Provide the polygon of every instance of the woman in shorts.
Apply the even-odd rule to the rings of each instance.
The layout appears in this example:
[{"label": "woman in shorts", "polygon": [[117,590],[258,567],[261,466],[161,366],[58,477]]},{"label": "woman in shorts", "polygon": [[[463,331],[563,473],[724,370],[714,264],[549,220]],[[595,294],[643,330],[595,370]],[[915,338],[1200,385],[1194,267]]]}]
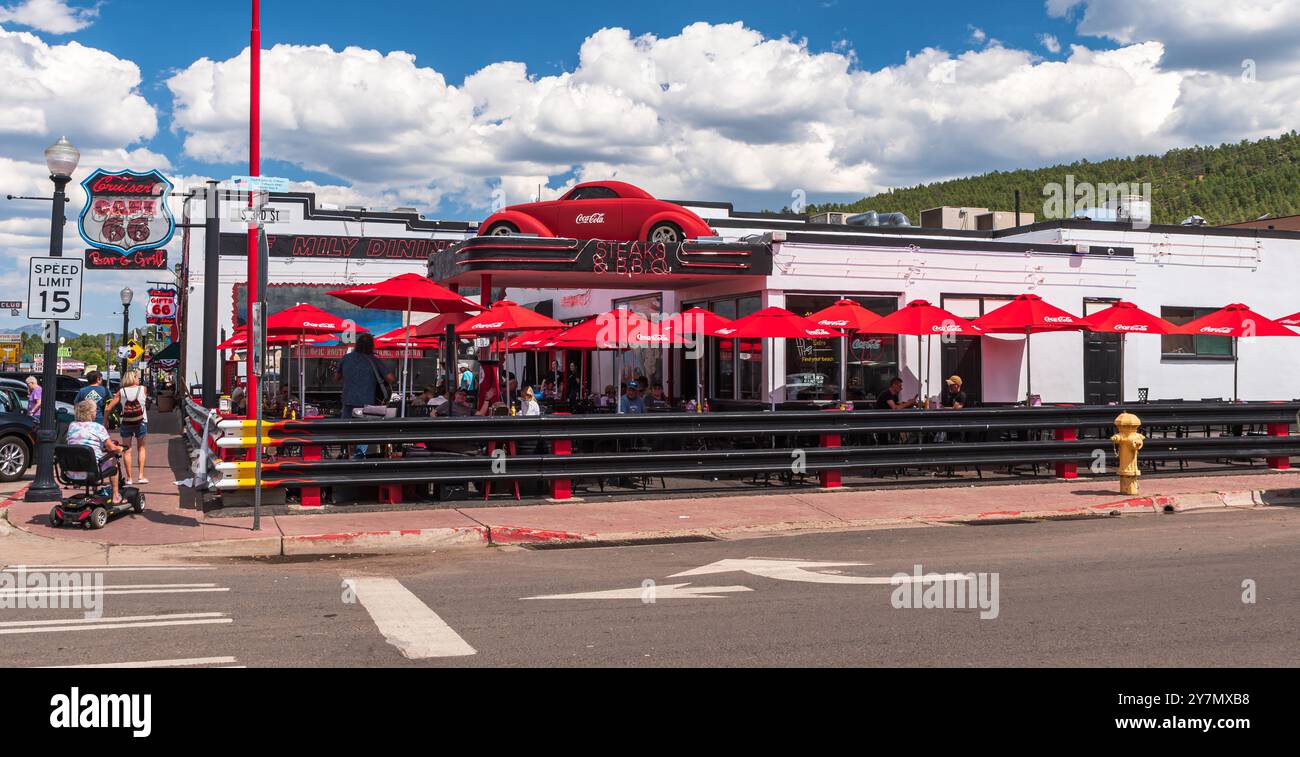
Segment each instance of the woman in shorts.
[{"label": "woman in shorts", "polygon": [[[106,414],[115,406],[121,404],[121,409],[119,431],[122,445],[125,449],[122,462],[127,485],[137,485],[150,483],[145,476],[146,454],[145,440],[147,433],[147,415],[148,393],[146,388],[140,384],[138,372],[129,371],[122,378],[121,387],[105,408]],[[136,459],[136,475],[133,480],[131,451],[134,446],[137,450]]]}]

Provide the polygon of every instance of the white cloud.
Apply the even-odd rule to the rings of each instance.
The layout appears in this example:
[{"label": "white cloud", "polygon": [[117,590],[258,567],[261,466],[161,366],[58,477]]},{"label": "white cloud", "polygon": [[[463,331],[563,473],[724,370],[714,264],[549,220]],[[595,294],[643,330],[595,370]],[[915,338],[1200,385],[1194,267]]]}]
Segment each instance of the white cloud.
[{"label": "white cloud", "polygon": [[64,0],[25,0],[21,3],[0,6],[0,23],[12,23],[52,34],[67,34],[82,30],[92,24],[99,14],[98,5],[91,7],[72,7]]},{"label": "white cloud", "polygon": [[1045,0],[1049,16],[1076,19],[1079,34],[1109,39],[1123,45],[1146,41],[1160,41],[1169,51],[1163,63],[1168,68],[1222,72],[1239,71],[1244,60],[1258,61],[1262,77],[1277,78],[1300,71],[1300,47],[1297,43],[1297,29],[1300,25],[1300,2],[1293,0],[1183,0],[1176,2],[1136,2],[1132,0]]},{"label": "white cloud", "polygon": [[1050,53],[1057,54],[1062,50],[1061,45],[1057,37],[1051,34],[1045,33],[1037,36],[1043,47]]},{"label": "white cloud", "polygon": [[[1045,60],[1032,51],[1009,49],[986,36],[987,45],[958,54],[928,48],[891,67],[861,71],[851,54],[812,51],[801,41],[768,38],[742,24],[696,23],[671,36],[634,35],[622,28],[601,29],[584,40],[572,71],[539,77],[520,62],[495,62],[455,84],[406,53],[282,45],[265,52],[265,70],[279,72],[264,83],[263,153],[351,183],[353,192],[386,205],[436,206],[444,198],[472,208],[487,208],[493,187],[503,186],[511,203],[549,195],[572,179],[624,178],[662,197],[753,199],[768,205],[801,188],[813,202],[987,170],[1163,150],[1188,143],[1276,133],[1294,127],[1294,104],[1281,88],[1259,87],[1250,119],[1228,113],[1211,95],[1224,81],[1200,72],[1171,70],[1165,43],[1135,40],[1108,51],[1072,46],[1062,60]],[[190,156],[207,161],[238,161],[246,150],[247,52],[227,61],[199,60],[170,79],[177,129]],[[1044,47],[1061,52],[1059,40],[1043,34]]]}]

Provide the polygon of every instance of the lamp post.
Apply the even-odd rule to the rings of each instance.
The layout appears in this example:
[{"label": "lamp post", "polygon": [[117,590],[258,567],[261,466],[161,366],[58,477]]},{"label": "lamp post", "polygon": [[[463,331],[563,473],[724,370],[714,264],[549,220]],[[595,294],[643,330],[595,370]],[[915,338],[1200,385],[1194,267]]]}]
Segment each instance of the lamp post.
[{"label": "lamp post", "polygon": [[[120,295],[120,300],[123,306],[123,315],[122,346],[126,347],[129,337],[129,308],[133,298],[133,292],[129,287],[121,290]],[[121,365],[119,373],[119,385],[124,378],[128,365],[129,358],[124,355],[121,359]]]},{"label": "lamp post", "polygon": [[[56,418],[57,373],[59,337],[58,321],[54,321],[53,340],[44,344],[42,386],[43,396],[38,434],[37,465],[35,479],[24,497],[25,501],[38,502],[60,501],[61,492],[54,477],[54,447],[57,439]],[[61,137],[55,144],[46,149],[44,153],[51,180],[54,184],[51,218],[50,257],[62,257],[63,245],[63,228],[65,224],[66,188],[79,163],[80,153],[65,137]]]}]

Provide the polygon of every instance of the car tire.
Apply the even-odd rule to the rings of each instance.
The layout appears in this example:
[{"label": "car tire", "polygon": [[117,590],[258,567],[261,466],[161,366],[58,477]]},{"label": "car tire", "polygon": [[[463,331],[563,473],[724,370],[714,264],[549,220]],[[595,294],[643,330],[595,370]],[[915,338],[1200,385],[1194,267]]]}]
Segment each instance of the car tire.
[{"label": "car tire", "polygon": [[109,518],[109,514],[107,509],[103,507],[95,507],[92,511],[86,522],[86,528],[89,530],[98,530],[104,528],[107,524]]},{"label": "car tire", "polygon": [[484,236],[513,236],[519,234],[519,229],[512,224],[504,222],[500,222],[492,225]]},{"label": "car tire", "polygon": [[0,439],[0,481],[7,482],[17,481],[22,477],[30,465],[31,453],[26,443],[14,435]]},{"label": "car tire", "polygon": [[676,244],[680,244],[684,239],[684,235],[681,228],[675,224],[670,222],[661,222],[653,226],[648,235],[647,241],[651,243]]}]

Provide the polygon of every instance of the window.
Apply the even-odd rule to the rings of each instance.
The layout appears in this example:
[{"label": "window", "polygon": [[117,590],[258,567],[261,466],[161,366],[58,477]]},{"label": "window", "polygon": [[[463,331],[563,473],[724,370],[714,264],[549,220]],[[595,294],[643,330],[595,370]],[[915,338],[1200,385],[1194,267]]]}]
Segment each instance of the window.
[{"label": "window", "polygon": [[[1192,358],[1227,359],[1233,357],[1233,342],[1232,337],[1199,335],[1165,335],[1161,337],[1162,358]],[[1180,326],[1217,311],[1217,308],[1203,308],[1172,306],[1162,306],[1160,316],[1172,324]]]},{"label": "window", "polygon": [[607,187],[599,186],[577,188],[564,199],[568,201],[602,199],[617,199],[618,195],[615,191]]},{"label": "window", "polygon": [[[735,399],[735,340],[727,339],[713,339],[711,375],[709,385],[713,396],[720,399]],[[731,299],[711,302],[708,309],[727,319],[736,319],[736,301]]]},{"label": "window", "polygon": [[[762,400],[763,368],[763,358],[766,339],[750,339],[748,340],[738,340],[739,356],[739,400]],[[737,302],[737,318],[744,318],[762,309],[761,296],[754,295],[739,298]]]},{"label": "window", "polygon": [[[838,399],[841,376],[841,339],[810,340],[804,339],[786,339],[785,343],[786,355],[786,376],[786,401]],[[873,399],[898,372],[898,341],[896,335],[852,334],[847,345],[847,399],[857,401]],[[786,309],[805,317],[831,306],[840,299],[850,299],[880,316],[888,315],[899,309],[897,296],[786,295]]]}]

